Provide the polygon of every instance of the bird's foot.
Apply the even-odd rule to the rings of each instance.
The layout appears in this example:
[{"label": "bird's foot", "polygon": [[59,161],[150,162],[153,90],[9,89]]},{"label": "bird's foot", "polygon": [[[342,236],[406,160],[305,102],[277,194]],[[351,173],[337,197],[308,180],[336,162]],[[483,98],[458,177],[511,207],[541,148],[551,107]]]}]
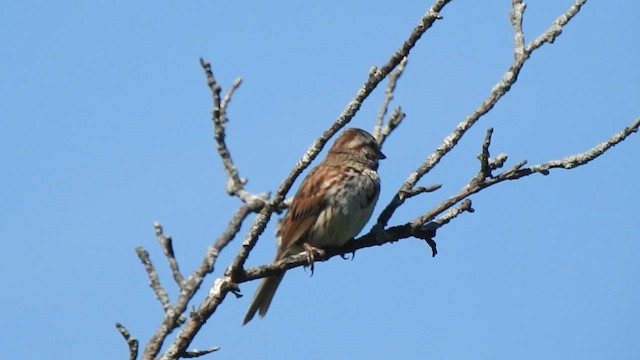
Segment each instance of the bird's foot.
[{"label": "bird's foot", "polygon": [[311,276],[313,275],[314,269],[314,263],[316,259],[320,259],[324,257],[326,253],[325,251],[319,248],[314,247],[306,243],[303,244],[309,266],[311,272]]}]

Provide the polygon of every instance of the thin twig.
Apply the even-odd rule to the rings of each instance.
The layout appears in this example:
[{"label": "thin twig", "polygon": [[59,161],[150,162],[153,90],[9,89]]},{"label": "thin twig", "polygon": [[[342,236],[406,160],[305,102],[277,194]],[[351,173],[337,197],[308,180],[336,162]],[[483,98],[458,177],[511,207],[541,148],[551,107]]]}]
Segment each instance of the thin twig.
[{"label": "thin twig", "polygon": [[586,2],[586,0],[576,0],[569,10],[555,20],[552,26],[525,47],[525,54],[531,54],[532,52],[546,43],[553,43],[557,37],[561,34],[565,25],[576,15],[577,15],[581,8]]},{"label": "thin twig", "polygon": [[554,160],[546,163],[533,166],[529,169],[533,172],[538,172],[545,175],[549,173],[549,170],[554,168],[571,169],[585,164],[600,156],[611,148],[624,140],[633,133],[637,132],[640,127],[640,117],[633,124],[613,136],[608,140],[596,146],[587,152],[581,153],[566,157],[561,160]]},{"label": "thin twig", "polygon": [[523,15],[526,8],[526,4],[521,1],[523,0],[512,0],[512,10],[510,13],[510,18],[514,31],[514,56],[517,58],[524,55],[524,43],[525,39],[523,30],[522,26],[523,22]]},{"label": "thin twig", "polygon": [[[373,131],[373,135],[381,146],[385,139],[388,135],[388,133],[385,136],[383,129],[383,122],[388,110],[389,105],[394,96],[394,92],[398,80],[401,76],[407,63],[408,59],[405,56],[395,70],[388,77],[388,84],[385,90],[385,97],[379,111]],[[402,116],[399,121],[396,118],[396,122],[393,127],[397,127],[397,126],[404,116]],[[387,126],[386,132],[390,132],[389,126]]]},{"label": "thin twig", "polygon": [[157,298],[161,304],[166,314],[171,308],[170,301],[167,292],[161,284],[158,274],[150,259],[149,254],[144,248],[140,247],[136,247],[136,252],[140,260],[143,264],[147,273],[149,280],[149,285],[153,290]]},{"label": "thin twig", "polygon": [[501,153],[494,158],[489,158],[489,166],[491,171],[495,170],[504,166],[508,158],[507,154]]},{"label": "thin twig", "polygon": [[465,199],[456,207],[450,209],[443,215],[439,218],[433,221],[437,225],[436,229],[441,227],[447,224],[456,217],[464,212],[469,212],[471,213],[475,211],[472,207],[472,203],[470,199]]},{"label": "thin twig", "polygon": [[204,71],[207,80],[207,84],[211,90],[213,103],[212,118],[214,126],[214,138],[219,156],[221,158],[227,179],[226,190],[229,195],[236,196],[253,208],[258,208],[264,205],[267,195],[265,194],[252,194],[245,190],[244,186],[248,179],[240,177],[239,172],[232,160],[231,155],[225,140],[226,136],[226,125],[228,121],[227,108],[232,96],[237,88],[241,85],[242,81],[239,77],[236,79],[228,90],[223,98],[221,98],[221,87],[216,81],[210,64],[200,57],[200,64]]},{"label": "thin twig", "polygon": [[188,351],[181,355],[182,358],[194,358],[206,355],[216,351],[220,350],[220,347],[213,347],[208,349],[202,350],[194,350]]},{"label": "thin twig", "polygon": [[437,219],[422,226],[421,230],[434,234],[433,237],[422,238],[425,240],[432,250],[432,257],[434,257],[438,254],[436,242],[432,239],[434,238],[437,230],[450,222],[461,214],[465,212],[473,213],[475,211],[472,207],[472,203],[470,199],[464,199],[458,206],[451,208],[443,215]]},{"label": "thin twig", "polygon": [[423,186],[418,186],[413,188],[407,192],[403,194],[402,195],[404,199],[406,199],[425,193],[433,192],[441,188],[443,186],[440,184],[436,184],[425,187]]},{"label": "thin twig", "polygon": [[234,93],[239,87],[242,83],[242,78],[236,78],[230,87],[225,94],[220,103],[220,114],[222,123],[227,123],[227,111],[228,105]]},{"label": "thin twig", "polygon": [[483,142],[482,149],[481,153],[477,156],[480,162],[480,169],[474,181],[482,181],[486,178],[491,176],[491,171],[492,169],[489,163],[490,157],[489,147],[491,142],[491,138],[493,133],[493,128],[489,128],[486,133],[485,138]]},{"label": "thin twig", "polygon": [[163,233],[163,228],[159,222],[154,222],[154,228],[156,236],[167,259],[175,281],[180,288],[182,288],[184,282],[184,278],[179,269],[179,266],[175,258],[174,250],[172,244],[172,238],[169,236],[165,237]]},{"label": "thin twig", "polygon": [[138,350],[139,344],[138,340],[131,336],[128,330],[120,323],[116,323],[115,325],[117,329],[123,337],[129,346],[129,350],[130,360],[136,360],[138,355]]},{"label": "thin twig", "polygon": [[402,111],[400,106],[397,106],[392,112],[387,123],[382,129],[380,134],[377,138],[381,147],[384,142],[395,128],[397,128],[407,115]]},{"label": "thin twig", "polygon": [[[235,236],[239,231],[244,220],[249,214],[256,210],[246,205],[239,208],[233,216],[224,232],[220,235],[212,247],[218,252],[225,248],[228,244]],[[213,262],[210,270],[213,271]],[[217,259],[214,255],[213,260]]]}]

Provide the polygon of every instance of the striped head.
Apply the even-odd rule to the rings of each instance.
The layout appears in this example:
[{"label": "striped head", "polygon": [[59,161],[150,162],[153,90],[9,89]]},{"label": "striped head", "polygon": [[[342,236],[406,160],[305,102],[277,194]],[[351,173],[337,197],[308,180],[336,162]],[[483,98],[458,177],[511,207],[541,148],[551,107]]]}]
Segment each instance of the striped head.
[{"label": "striped head", "polygon": [[362,163],[373,169],[377,169],[379,160],[387,158],[381,151],[380,147],[375,138],[369,133],[364,130],[356,128],[348,128],[338,137],[329,151],[328,158],[345,158]]}]

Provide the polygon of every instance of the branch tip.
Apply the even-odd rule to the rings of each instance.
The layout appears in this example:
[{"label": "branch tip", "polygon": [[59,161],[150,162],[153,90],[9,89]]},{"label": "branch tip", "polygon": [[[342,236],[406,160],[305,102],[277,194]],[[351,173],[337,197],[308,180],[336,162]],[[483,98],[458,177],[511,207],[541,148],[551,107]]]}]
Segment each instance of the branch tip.
[{"label": "branch tip", "polygon": [[139,344],[138,340],[131,336],[128,330],[122,324],[117,322],[115,326],[119,332],[123,337],[127,343],[129,348],[129,360],[136,360],[138,355],[138,350]]},{"label": "branch tip", "polygon": [[194,358],[206,355],[216,351],[220,350],[220,346],[218,346],[203,350],[199,350],[195,349],[194,350],[186,351],[180,356],[183,358]]},{"label": "branch tip", "polygon": [[154,266],[151,261],[149,254],[143,247],[136,247],[136,252],[140,261],[141,261],[147,273],[149,281],[149,285],[155,293],[156,297],[161,304],[165,313],[171,309],[170,301],[167,292],[161,284],[158,274]]}]

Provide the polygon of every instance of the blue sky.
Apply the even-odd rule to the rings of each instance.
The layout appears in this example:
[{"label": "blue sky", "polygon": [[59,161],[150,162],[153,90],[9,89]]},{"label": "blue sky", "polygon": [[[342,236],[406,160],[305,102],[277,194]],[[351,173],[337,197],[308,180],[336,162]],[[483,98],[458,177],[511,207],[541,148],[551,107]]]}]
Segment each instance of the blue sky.
[{"label": "blue sky", "polygon": [[[239,204],[224,192],[225,177],[212,140],[211,97],[197,59],[207,59],[225,90],[238,75],[245,81],[231,102],[227,141],[249,191],[274,191],[309,145],[337,117],[365,79],[371,65],[381,65],[404,40],[430,3],[414,1],[401,4],[373,1],[276,2],[168,1],[28,1],[4,2],[0,16],[3,45],[0,73],[0,159],[4,170],[0,179],[0,230],[4,237],[0,277],[5,313],[1,332],[5,358],[127,359],[127,347],[112,324],[121,322],[144,343],[160,323],[162,313],[133,250],[138,244],[147,248],[174,300],[176,291],[153,233],[153,221],[160,221],[173,239],[183,271],[192,271]],[[637,359],[640,352],[640,270],[637,219],[640,136],[635,135],[586,167],[504,183],[472,197],[476,213],[463,215],[437,233],[440,254],[432,259],[426,245],[415,239],[359,252],[354,261],[335,260],[317,265],[313,278],[299,268],[288,273],[266,318],[240,326],[256,283],[242,284],[243,299],[228,298],[193,342],[193,347],[222,346],[222,350],[209,358],[305,358],[560,359]],[[398,225],[424,212],[460,189],[477,172],[477,159],[486,127],[495,127],[492,153],[507,152],[511,164],[526,158],[532,165],[587,150],[633,122],[640,115],[638,3],[633,1],[589,2],[553,45],[546,45],[532,56],[511,91],[420,184],[443,183],[442,190],[409,200],[389,222]],[[383,149],[387,156],[380,169],[383,187],[375,217],[412,170],[484,99],[512,61],[513,34],[508,19],[510,1],[481,2],[457,0],[446,7],[440,20],[417,45],[396,91],[394,105],[401,105],[408,116]],[[530,42],[572,3],[565,1],[530,2],[525,17],[525,35]],[[379,87],[350,125],[371,130],[383,93]],[[249,266],[269,262],[274,255],[272,224],[248,260]],[[220,256],[219,275],[240,244],[237,240]]]}]

